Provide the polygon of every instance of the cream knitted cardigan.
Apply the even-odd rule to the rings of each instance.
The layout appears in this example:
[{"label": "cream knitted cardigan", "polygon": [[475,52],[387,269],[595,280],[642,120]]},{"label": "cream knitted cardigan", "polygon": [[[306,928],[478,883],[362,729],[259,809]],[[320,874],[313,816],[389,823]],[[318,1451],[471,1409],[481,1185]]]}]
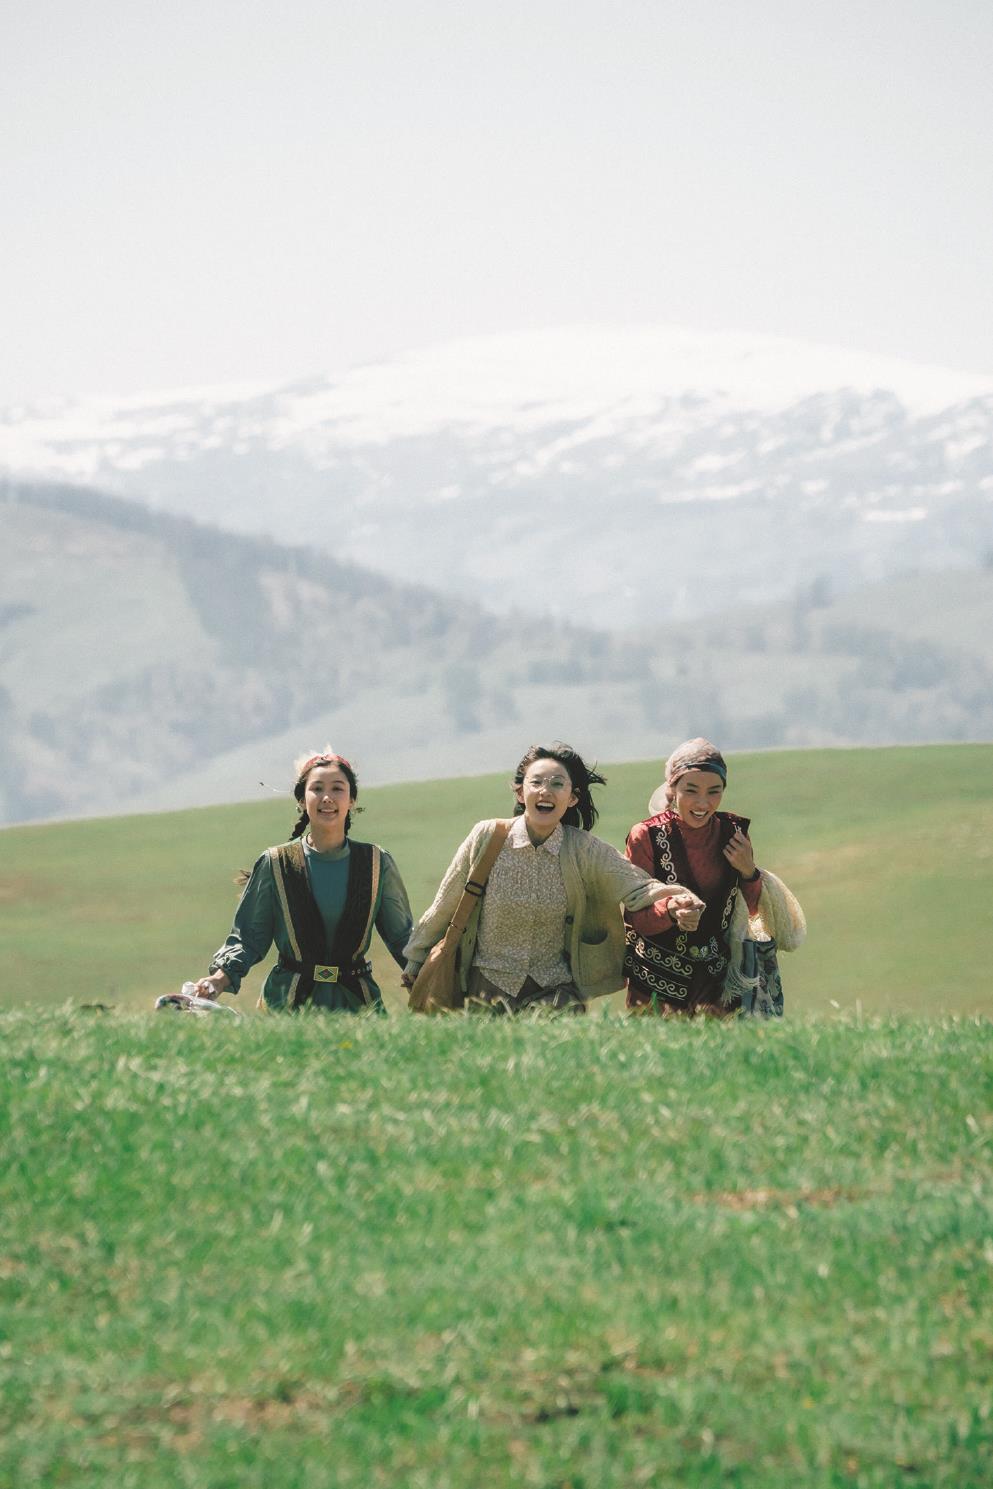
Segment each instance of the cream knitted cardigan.
[{"label": "cream knitted cardigan", "polygon": [[[678,891],[654,879],[604,841],[579,828],[564,826],[560,860],[567,901],[565,953],[576,985],[585,999],[611,994],[623,986],[624,927],[619,905],[637,912]],[[495,819],[477,823],[453,858],[431,906],[421,918],[405,948],[408,975],[415,974],[431,947],[442,938],[458,903],[472,864],[478,861],[495,828]],[[481,904],[477,901],[463,934],[459,953],[460,983],[465,993],[475,950]]]}]

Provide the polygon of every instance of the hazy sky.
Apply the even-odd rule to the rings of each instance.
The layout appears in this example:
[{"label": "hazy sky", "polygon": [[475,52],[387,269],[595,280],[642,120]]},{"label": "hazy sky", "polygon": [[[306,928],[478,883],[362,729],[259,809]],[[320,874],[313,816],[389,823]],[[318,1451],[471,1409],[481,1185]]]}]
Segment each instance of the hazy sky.
[{"label": "hazy sky", "polygon": [[988,0],[336,0],[30,0],[3,0],[0,110],[0,403],[47,396],[305,376],[454,336],[573,322],[662,322],[774,332],[993,373],[993,4]]}]

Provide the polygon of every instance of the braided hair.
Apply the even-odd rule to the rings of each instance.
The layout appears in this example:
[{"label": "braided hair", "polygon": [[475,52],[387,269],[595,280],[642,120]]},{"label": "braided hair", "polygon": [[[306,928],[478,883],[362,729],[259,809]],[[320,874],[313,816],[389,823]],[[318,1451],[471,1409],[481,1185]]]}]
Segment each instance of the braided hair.
[{"label": "braided hair", "polygon": [[[304,803],[307,780],[311,771],[317,766],[332,765],[340,769],[348,781],[353,802],[358,795],[357,777],[351,763],[339,754],[329,751],[324,753],[309,756],[297,762],[297,777],[293,790],[293,794],[301,809],[300,814],[292,830],[290,840],[294,840],[302,836],[309,828],[309,818]],[[350,809],[345,818],[345,833],[347,837],[351,827],[352,813]]]},{"label": "braided hair", "polygon": [[[293,794],[301,809],[290,836],[290,841],[296,840],[306,832],[309,826],[309,817],[303,805],[307,779],[311,770],[318,765],[334,765],[342,771],[349,783],[351,797],[354,801],[358,793],[357,777],[351,764],[343,757],[329,750],[325,753],[301,757],[295,764],[297,777],[293,790]],[[251,876],[248,870],[239,869],[234,877],[234,883],[240,888],[245,888]],[[352,810],[345,815],[345,835],[350,831]],[[356,812],[363,809],[355,807]]]}]

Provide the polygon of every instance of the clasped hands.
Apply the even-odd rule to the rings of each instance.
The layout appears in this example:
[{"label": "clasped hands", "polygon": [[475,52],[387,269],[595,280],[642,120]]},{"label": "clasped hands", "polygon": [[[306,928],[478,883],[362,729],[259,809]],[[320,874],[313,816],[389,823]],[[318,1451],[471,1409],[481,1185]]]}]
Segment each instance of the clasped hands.
[{"label": "clasped hands", "polygon": [[667,899],[666,910],[677,927],[684,931],[696,931],[706,904],[689,890],[681,890]]}]

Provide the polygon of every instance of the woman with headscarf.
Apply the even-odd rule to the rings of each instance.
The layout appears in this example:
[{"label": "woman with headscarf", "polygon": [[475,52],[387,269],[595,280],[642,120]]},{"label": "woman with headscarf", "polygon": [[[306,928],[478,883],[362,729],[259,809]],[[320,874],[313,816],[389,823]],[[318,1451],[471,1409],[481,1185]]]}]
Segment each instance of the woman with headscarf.
[{"label": "woman with headscarf", "polygon": [[628,1009],[637,1012],[733,1017],[743,1005],[739,968],[732,965],[732,940],[741,941],[732,926],[740,902],[738,925],[758,912],[764,877],[756,865],[749,834],[749,819],[719,809],[727,781],[727,765],[720,751],[706,739],[696,738],[679,745],[666,762],[664,782],[649,803],[653,815],[633,827],[627,839],[627,857],[655,878],[693,891],[704,903],[703,911],[674,902],[664,925],[652,924],[639,912],[627,912],[625,967]]}]

